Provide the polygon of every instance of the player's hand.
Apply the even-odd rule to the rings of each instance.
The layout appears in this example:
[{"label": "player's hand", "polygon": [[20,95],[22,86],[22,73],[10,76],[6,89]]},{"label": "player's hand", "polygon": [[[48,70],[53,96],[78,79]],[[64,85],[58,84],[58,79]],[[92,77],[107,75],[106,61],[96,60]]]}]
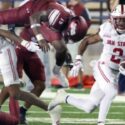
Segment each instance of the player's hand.
[{"label": "player's hand", "polygon": [[82,62],[82,57],[79,55],[77,55],[75,61],[71,70],[70,71],[70,76],[76,77],[77,75],[78,77],[79,71],[85,72],[84,71],[84,70]]},{"label": "player's hand", "polygon": [[48,52],[50,49],[50,47],[48,43],[43,39],[38,42],[38,43],[43,52]]},{"label": "player's hand", "polygon": [[21,43],[21,45],[25,47],[28,51],[34,52],[41,51],[39,46],[38,43],[30,41],[23,40]]},{"label": "player's hand", "polygon": [[121,74],[125,75],[125,61],[124,61],[122,62],[121,62],[119,66],[119,70]]}]

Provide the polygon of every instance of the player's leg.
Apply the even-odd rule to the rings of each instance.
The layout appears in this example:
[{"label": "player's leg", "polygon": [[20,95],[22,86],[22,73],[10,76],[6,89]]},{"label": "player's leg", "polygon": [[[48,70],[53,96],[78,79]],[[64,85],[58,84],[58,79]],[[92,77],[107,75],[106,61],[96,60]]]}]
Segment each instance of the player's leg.
[{"label": "player's leg", "polygon": [[[18,71],[21,71],[21,66],[23,62],[23,67],[26,74],[29,78],[31,81],[33,85],[32,91],[31,89],[30,92],[34,94],[38,97],[39,97],[45,88],[45,84],[44,83],[45,79],[44,68],[41,62],[36,53],[32,53],[28,51],[25,51],[25,52],[22,50],[20,50],[21,55],[22,54],[25,61],[21,61],[22,59],[20,54],[19,53],[18,51]],[[27,110],[31,107],[31,103],[27,102],[25,102],[23,106],[20,107],[20,123],[26,123],[26,114]],[[46,107],[42,107],[46,110],[47,104],[46,103]],[[30,83],[25,83],[28,84]]]},{"label": "player's leg", "polygon": [[[37,96],[37,97],[41,95],[41,94],[45,88],[45,84],[44,83],[45,79],[44,68],[40,60],[36,54],[36,53],[25,52],[25,54],[22,54],[26,57],[25,58],[26,63],[24,63],[24,66],[23,66],[26,73],[31,80],[34,86],[32,90],[30,91]],[[26,100],[24,101],[26,101],[23,107],[20,108],[20,117],[21,123],[26,123],[26,118],[25,120],[26,111],[31,107],[29,106],[33,105],[33,102],[32,104],[30,99],[30,101]],[[60,116],[60,112],[61,108],[59,107],[60,108],[56,108],[52,110],[52,111],[54,110],[55,111],[56,110],[59,117],[56,117],[56,120],[55,117],[53,121],[54,123],[56,125],[56,121],[59,121]],[[48,105],[42,101],[41,102],[38,100],[36,100],[38,102],[39,101],[39,104],[37,103],[39,106],[41,105],[41,108],[45,110],[46,112],[48,109],[47,110],[48,106]],[[43,102],[42,106],[41,104],[40,103]],[[34,103],[35,101],[34,99],[34,101],[32,100]],[[22,94],[24,94],[23,92]],[[24,96],[26,96],[25,94]],[[51,113],[51,111],[49,112]]]},{"label": "player's leg", "polygon": [[55,55],[56,61],[56,65],[54,66],[53,73],[56,75],[58,75],[61,67],[63,64],[66,58],[67,49],[66,46],[63,41],[54,41],[53,43],[52,41],[52,46],[55,48],[56,52],[56,57]]},{"label": "player's leg", "polygon": [[61,68],[66,58],[67,54],[67,50],[66,46],[63,41],[56,41],[52,42],[52,44],[56,51],[56,57],[55,55],[56,63],[53,69],[54,76],[55,75],[59,78],[61,86],[64,87],[68,87],[68,83],[69,84],[67,79],[62,71],[60,71]]},{"label": "player's leg", "polygon": [[43,109],[47,110],[47,106],[41,101],[33,95],[29,93],[21,91],[20,88],[20,82],[18,77],[17,68],[17,63],[16,65],[17,60],[15,51],[12,45],[9,45],[1,50],[3,52],[0,55],[1,60],[0,63],[0,67],[4,82],[4,83],[8,90],[7,90],[11,96],[15,98],[20,100],[27,101],[36,105],[42,108],[42,107],[46,107]]},{"label": "player's leg", "polygon": [[99,84],[100,89],[104,92],[104,96],[101,101],[100,104],[99,110],[99,114],[98,119],[99,125],[102,124],[104,125],[105,123],[106,117],[108,113],[110,107],[113,99],[114,99],[117,94],[117,77],[118,71],[115,71],[113,70],[103,63],[99,63],[101,62],[97,63],[98,67],[97,65],[95,77]]},{"label": "player's leg", "polygon": [[0,125],[18,125],[18,119],[14,116],[10,115],[9,113],[1,112],[0,113]]},{"label": "player's leg", "polygon": [[19,122],[19,105],[18,101],[11,97],[9,99],[9,107],[10,115],[15,116]]},{"label": "player's leg", "polygon": [[[106,117],[108,113],[110,107],[113,100],[116,96],[117,94],[117,90],[114,86],[110,85],[108,87],[107,85],[105,92],[104,90],[105,95],[102,99],[100,103],[99,109],[98,122],[99,123],[101,123],[105,124]],[[101,124],[97,124],[99,125]]]},{"label": "player's leg", "polygon": [[1,107],[5,101],[9,96],[9,95],[8,91],[6,87],[4,87],[1,89],[0,96],[0,109]]},{"label": "player's leg", "polygon": [[58,91],[56,97],[51,101],[49,105],[49,109],[53,108],[53,107],[62,103],[67,103],[79,109],[83,110],[88,113],[90,113],[92,111],[99,105],[100,101],[104,95],[104,93],[99,89],[101,88],[99,88],[97,83],[95,83],[92,88],[90,93],[89,97],[84,99],[82,98],[74,97],[71,95],[65,92],[63,89]]},{"label": "player's leg", "polygon": [[10,98],[9,101],[9,113],[0,112],[0,124],[3,125],[17,125],[19,122],[19,106],[17,101],[12,98]]}]

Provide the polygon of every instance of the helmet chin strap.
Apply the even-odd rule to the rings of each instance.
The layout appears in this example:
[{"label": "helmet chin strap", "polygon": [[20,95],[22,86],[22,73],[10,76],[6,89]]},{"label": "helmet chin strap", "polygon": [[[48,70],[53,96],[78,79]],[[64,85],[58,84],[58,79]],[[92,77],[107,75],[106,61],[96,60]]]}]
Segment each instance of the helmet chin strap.
[{"label": "helmet chin strap", "polygon": [[117,28],[116,31],[120,34],[124,34],[125,32],[125,30],[122,30]]}]

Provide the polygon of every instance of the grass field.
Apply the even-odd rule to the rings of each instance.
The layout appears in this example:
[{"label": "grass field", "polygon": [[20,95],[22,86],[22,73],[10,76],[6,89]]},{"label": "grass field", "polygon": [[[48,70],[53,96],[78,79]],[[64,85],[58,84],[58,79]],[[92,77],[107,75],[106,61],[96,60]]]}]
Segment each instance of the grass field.
[{"label": "grass field", "polygon": [[[63,104],[65,105],[62,105],[63,110],[62,115],[61,121],[61,125],[96,125],[97,117],[98,113],[98,109],[93,112],[94,113],[88,114],[87,114],[83,111],[77,109],[69,105]],[[122,97],[122,98],[119,99],[119,98],[115,101],[113,103],[108,114],[107,121],[107,125],[125,125],[125,98]],[[51,120],[48,114],[39,108],[32,106],[28,112],[27,115],[27,119],[29,123],[29,125],[51,125]],[[87,94],[89,91],[90,90],[84,91],[77,89],[72,89],[68,90],[68,92],[73,94],[76,93],[75,95],[80,97],[89,95]],[[52,91],[54,92],[45,92],[41,98],[43,98],[46,102],[50,103],[49,102],[55,95],[55,91],[57,90]],[[5,111],[8,111],[8,103],[7,101],[3,107]]]}]

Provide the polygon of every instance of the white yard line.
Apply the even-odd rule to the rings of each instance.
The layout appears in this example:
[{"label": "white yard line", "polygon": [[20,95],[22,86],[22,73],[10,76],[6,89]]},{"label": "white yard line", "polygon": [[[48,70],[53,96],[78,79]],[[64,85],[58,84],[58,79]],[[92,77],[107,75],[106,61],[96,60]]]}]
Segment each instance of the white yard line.
[{"label": "white yard line", "polygon": [[[86,113],[83,111],[84,112],[80,111],[82,112],[74,111],[63,111],[62,114],[73,114],[80,115],[78,114],[84,115],[88,114]],[[119,112],[113,111],[115,112],[110,112],[107,114],[112,115],[124,115],[124,112]],[[28,111],[28,113],[37,114],[42,114],[40,115],[45,114],[45,112],[37,111]],[[92,112],[92,114],[98,114],[98,112]],[[91,115],[91,114],[90,113],[90,115]]]},{"label": "white yard line", "polygon": [[[96,124],[97,120],[98,119],[94,119],[84,118],[86,119],[82,118],[83,119],[77,118],[61,118],[61,123],[70,124],[80,125],[80,124],[84,125],[82,124],[88,124],[86,125],[91,124]],[[51,119],[49,118],[43,117],[45,118],[37,117],[38,118],[31,117],[26,118],[29,120],[27,121],[33,122],[31,121],[36,122],[47,123],[51,123]],[[112,125],[125,125],[125,120],[116,119],[118,120],[114,119],[107,119],[107,125],[109,124]]]}]

